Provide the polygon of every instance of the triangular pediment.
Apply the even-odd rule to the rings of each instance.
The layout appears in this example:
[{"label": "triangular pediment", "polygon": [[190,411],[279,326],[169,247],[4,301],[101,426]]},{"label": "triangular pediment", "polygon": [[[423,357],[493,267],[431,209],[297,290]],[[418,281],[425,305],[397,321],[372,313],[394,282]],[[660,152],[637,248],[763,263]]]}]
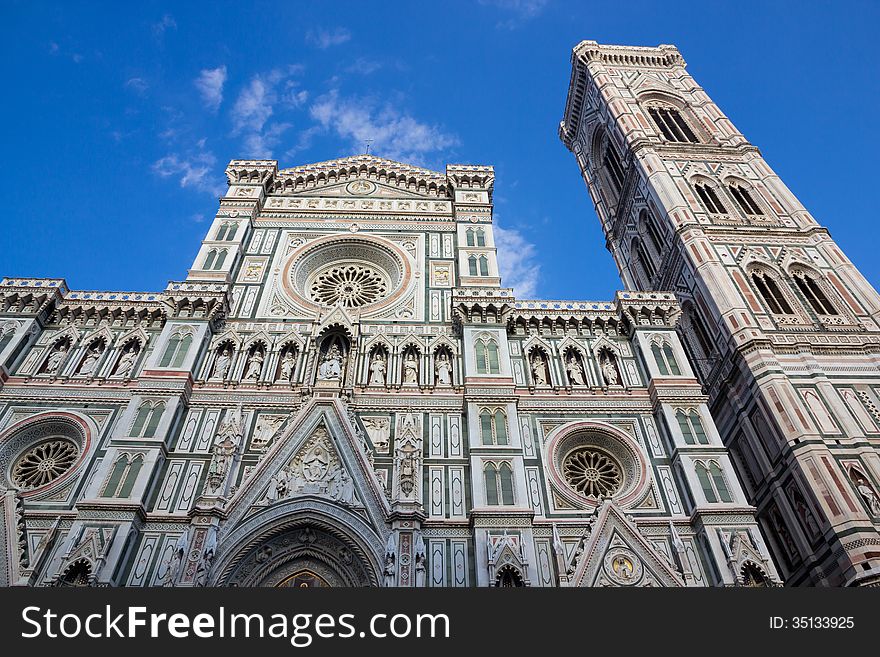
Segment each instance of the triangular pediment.
[{"label": "triangular pediment", "polygon": [[585,544],[571,581],[573,586],[590,587],[596,586],[675,587],[685,585],[683,579],[668,562],[641,534],[633,522],[611,500],[605,500],[599,509],[589,536],[585,540]]},{"label": "triangular pediment", "polygon": [[342,402],[335,399],[314,399],[304,406],[288,424],[230,500],[228,507],[228,517],[222,532],[227,533],[246,521],[252,515],[274,508],[311,499],[341,507],[360,516],[376,529],[383,527],[390,508],[383,487],[369,461],[362,442],[351,425]]}]

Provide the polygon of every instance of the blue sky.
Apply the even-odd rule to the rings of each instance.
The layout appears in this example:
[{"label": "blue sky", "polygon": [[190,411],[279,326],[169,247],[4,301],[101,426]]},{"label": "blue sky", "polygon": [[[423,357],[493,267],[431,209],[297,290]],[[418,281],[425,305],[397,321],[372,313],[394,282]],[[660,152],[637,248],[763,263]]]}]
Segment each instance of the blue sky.
[{"label": "blue sky", "polygon": [[169,279],[183,279],[215,211],[228,159],[269,156],[285,167],[363,152],[364,139],[374,138],[374,153],[442,170],[446,162],[493,164],[496,169],[495,206],[505,284],[514,284],[523,298],[608,299],[621,285],[576,166],[556,135],[569,81],[571,47],[581,40],[638,45],[677,44],[696,78],[875,285],[880,279],[876,245],[875,183],[880,76],[874,48],[880,23],[880,3],[753,2],[563,2],[559,0],[486,0],[482,2],[234,2],[136,3],[28,2],[4,0],[0,47],[6,101],[0,105],[6,177],[0,275],[64,277],[73,289],[160,290]]}]

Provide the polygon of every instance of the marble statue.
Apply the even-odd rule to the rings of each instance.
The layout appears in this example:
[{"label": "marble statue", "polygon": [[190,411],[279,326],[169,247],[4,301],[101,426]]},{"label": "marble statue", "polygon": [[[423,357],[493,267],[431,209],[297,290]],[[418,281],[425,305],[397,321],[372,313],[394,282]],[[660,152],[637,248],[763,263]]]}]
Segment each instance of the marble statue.
[{"label": "marble statue", "polygon": [[288,350],[282,359],[280,369],[280,380],[285,381],[290,381],[292,380],[295,363],[295,357],[292,351]]},{"label": "marble statue", "polygon": [[384,356],[381,351],[377,351],[370,365],[369,385],[382,386],[386,385],[386,365]]},{"label": "marble statue", "polygon": [[418,384],[418,361],[414,352],[410,349],[405,356],[403,364],[403,383],[408,384]]},{"label": "marble statue", "polygon": [[547,384],[546,368],[545,366],[544,359],[537,353],[531,357],[531,368],[534,384],[537,386],[543,386]]},{"label": "marble statue", "polygon": [[566,363],[566,370],[572,385],[585,385],[584,375],[582,367],[573,354],[568,356],[569,357]]},{"label": "marble statue", "polygon": [[855,475],[854,483],[858,492],[868,506],[873,516],[880,516],[880,499],[865,479],[859,475]]},{"label": "marble statue", "polygon": [[68,348],[66,344],[62,343],[56,350],[52,352],[47,360],[45,371],[48,373],[55,373],[59,370],[60,366],[67,354]]},{"label": "marble statue", "polygon": [[123,353],[118,362],[114,374],[118,376],[125,377],[129,376],[133,368],[138,355],[138,353],[133,344]]},{"label": "marble statue", "polygon": [[251,380],[255,381],[259,379],[262,370],[264,359],[262,354],[259,350],[255,350],[248,362],[247,368],[244,379],[247,381]]},{"label": "marble statue", "polygon": [[225,348],[222,353],[218,356],[214,366],[213,375],[211,378],[217,380],[224,380],[229,370],[231,363],[231,353],[229,349]]},{"label": "marble statue", "polygon": [[79,374],[84,375],[94,375],[99,360],[103,351],[100,344],[98,344],[90,349],[83,361],[80,367]]},{"label": "marble statue", "polygon": [[438,357],[435,363],[435,369],[436,385],[451,385],[452,379],[452,365],[447,353],[441,353]]},{"label": "marble statue", "polygon": [[609,386],[620,385],[620,379],[618,371],[614,361],[614,357],[610,355],[607,352],[603,354],[601,362],[601,370],[605,384]]},{"label": "marble statue", "polygon": [[337,380],[341,378],[342,368],[342,354],[338,346],[334,343],[327,351],[319,368],[319,379],[324,380]]}]

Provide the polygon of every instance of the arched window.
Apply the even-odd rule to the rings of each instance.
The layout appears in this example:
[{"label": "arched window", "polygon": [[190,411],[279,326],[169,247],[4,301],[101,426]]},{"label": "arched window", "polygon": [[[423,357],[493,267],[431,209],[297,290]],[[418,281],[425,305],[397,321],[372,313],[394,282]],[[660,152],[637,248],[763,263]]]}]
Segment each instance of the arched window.
[{"label": "arched window", "polygon": [[215,270],[219,270],[223,267],[227,254],[227,249],[221,249],[218,254],[217,260],[215,261],[213,269]]},{"label": "arched window", "polygon": [[152,403],[147,401],[142,403],[138,410],[129,435],[133,437],[154,437],[165,408],[164,402]]},{"label": "arched window", "polygon": [[794,314],[791,306],[781,290],[775,278],[762,270],[754,270],[751,274],[752,281],[771,313],[776,314]]},{"label": "arched window", "polygon": [[663,239],[654,217],[647,212],[644,208],[639,215],[639,223],[640,231],[647,235],[657,257],[662,253],[663,247]]},{"label": "arched window", "polygon": [[500,409],[496,409],[494,412],[490,409],[485,408],[480,410],[480,424],[481,440],[483,445],[508,445],[508,435],[506,423],[506,414]]},{"label": "arched window", "polygon": [[697,183],[693,186],[696,192],[707,212],[714,214],[727,214],[727,210],[718,196],[714,187],[704,183]]},{"label": "arched window", "polygon": [[125,454],[121,454],[116,460],[109,476],[100,496],[111,498],[127,498],[130,496],[139,473],[143,465],[144,458],[142,454],[138,454],[132,458]]},{"label": "arched window", "polygon": [[721,467],[716,461],[711,460],[707,462],[696,461],[695,464],[696,473],[705,497],[708,503],[724,502],[728,503],[732,501]]},{"label": "arched window", "polygon": [[115,497],[123,476],[128,466],[128,457],[125,455],[120,455],[116,460],[114,464],[109,477],[101,493],[101,497]]},{"label": "arched window", "polygon": [[189,332],[184,334],[178,333],[174,333],[169,339],[162,357],[159,363],[159,367],[169,367],[178,368],[182,366],[192,342],[192,336]]},{"label": "arched window", "polygon": [[655,124],[666,140],[674,142],[683,142],[698,143],[699,141],[690,127],[677,109],[659,106],[648,107],[648,113]]},{"label": "arched window", "polygon": [[602,162],[610,180],[614,187],[617,194],[620,194],[625,180],[625,174],[616,150],[609,143],[604,150]]},{"label": "arched window", "polygon": [[469,276],[478,276],[477,261],[477,255],[470,255],[468,258]]},{"label": "arched window", "polygon": [[500,370],[498,346],[493,339],[481,339],[476,342],[475,349],[477,372],[480,374],[499,374]]},{"label": "arched window", "polygon": [[654,340],[651,345],[651,349],[661,375],[666,376],[670,375],[679,376],[681,373],[670,344],[664,340]]},{"label": "arched window", "polygon": [[654,263],[652,258],[648,254],[644,247],[644,243],[639,240],[634,240],[634,245],[637,257],[641,265],[647,280],[643,282],[648,286],[654,277],[655,273]]},{"label": "arched window", "polygon": [[216,239],[218,241],[230,241],[234,240],[238,228],[238,224],[233,222],[227,222],[220,226]]},{"label": "arched window", "polygon": [[512,505],[515,503],[513,482],[513,472],[509,462],[502,462],[499,467],[490,462],[484,467],[484,477],[487,505],[491,506],[504,505]]},{"label": "arched window", "polygon": [[466,231],[467,246],[471,246],[484,247],[486,244],[484,228],[468,228]]},{"label": "arched window", "polygon": [[498,475],[496,467],[493,463],[490,463],[485,466],[484,473],[484,479],[487,505],[492,506],[498,506],[500,497],[498,489]]},{"label": "arched window", "polygon": [[793,278],[796,285],[807,300],[815,313],[822,315],[835,315],[839,314],[837,310],[814,278],[803,272],[798,271],[793,273]]},{"label": "arched window", "polygon": [[512,469],[509,463],[505,462],[500,465],[499,474],[501,493],[501,501],[502,505],[514,505],[513,474]]},{"label": "arched window", "polygon": [[210,270],[214,268],[214,264],[217,256],[217,250],[211,249],[208,253],[202,268],[205,270]]},{"label": "arched window", "polygon": [[708,438],[703,427],[699,413],[695,410],[691,409],[687,411],[680,409],[675,413],[678,423],[686,444],[692,445],[697,444],[708,444]]},{"label": "arched window", "polygon": [[143,465],[144,457],[140,453],[131,460],[128,469],[128,471],[121,489],[118,496],[122,498],[127,498],[130,496],[139,473]]},{"label": "arched window", "polygon": [[752,196],[749,189],[736,183],[728,183],[728,190],[744,213],[750,216],[762,216],[764,213]]},{"label": "arched window", "polygon": [[489,274],[488,259],[484,254],[479,257],[479,266],[480,276],[488,276]]}]

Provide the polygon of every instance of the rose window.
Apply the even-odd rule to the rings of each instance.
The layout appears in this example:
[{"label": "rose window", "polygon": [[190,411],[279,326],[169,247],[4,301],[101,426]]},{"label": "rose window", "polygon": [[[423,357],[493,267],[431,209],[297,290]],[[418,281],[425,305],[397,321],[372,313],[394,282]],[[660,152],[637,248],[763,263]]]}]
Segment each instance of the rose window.
[{"label": "rose window", "polygon": [[386,277],[376,270],[367,266],[353,263],[336,265],[320,273],[314,277],[310,287],[310,297],[316,302],[327,305],[342,305],[348,308],[354,308],[373,303],[387,296],[389,285]]},{"label": "rose window", "polygon": [[586,497],[596,498],[602,496],[610,496],[614,494],[620,489],[623,479],[621,467],[612,457],[605,453],[594,449],[582,448],[570,452],[563,461],[562,473],[567,483],[576,491]]},{"label": "rose window", "polygon": [[32,447],[19,457],[12,469],[11,474],[12,481],[18,486],[24,489],[34,489],[51,483],[66,473],[75,463],[79,454],[79,449],[75,443],[62,437],[42,442]]}]

